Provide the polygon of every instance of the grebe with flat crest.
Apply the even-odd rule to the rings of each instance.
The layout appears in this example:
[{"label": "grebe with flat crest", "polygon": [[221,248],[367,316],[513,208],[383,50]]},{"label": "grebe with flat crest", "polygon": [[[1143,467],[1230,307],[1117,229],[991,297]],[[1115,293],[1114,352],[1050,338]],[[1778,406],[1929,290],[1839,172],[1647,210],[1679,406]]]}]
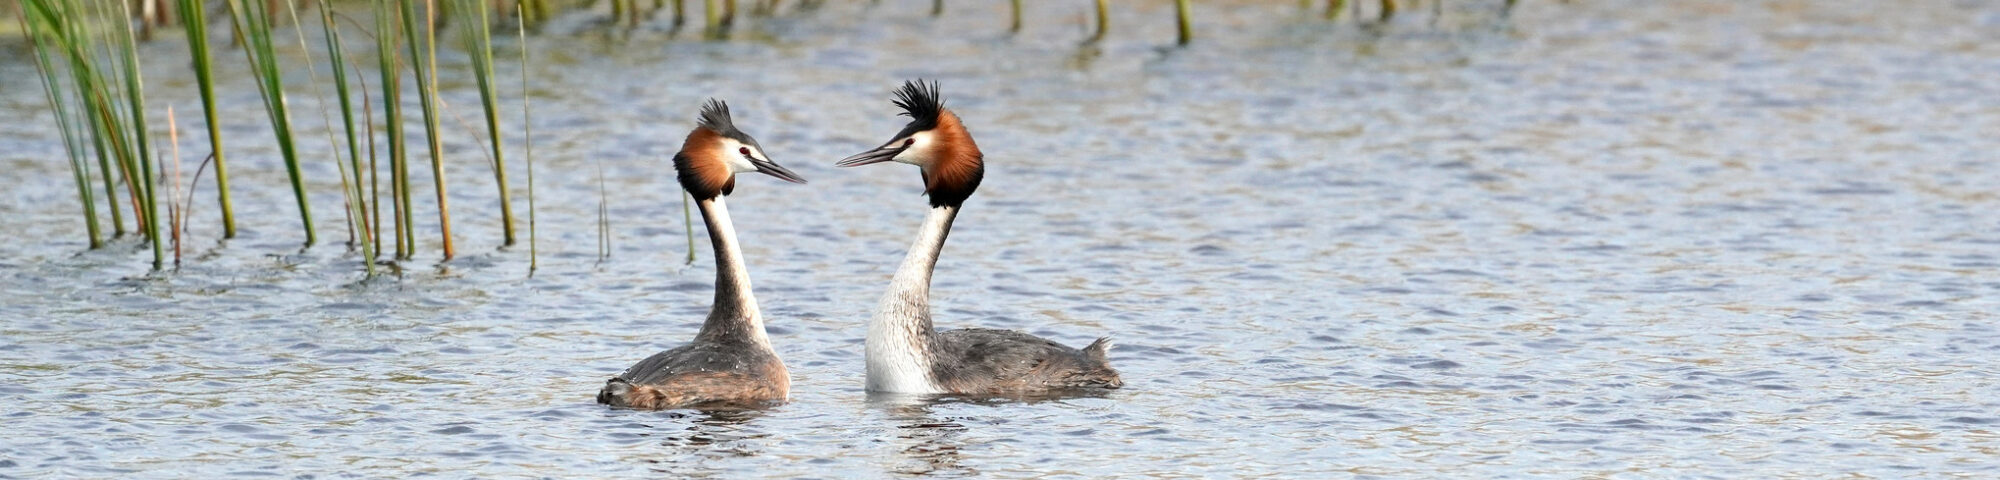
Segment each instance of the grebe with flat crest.
[{"label": "grebe with flat crest", "polygon": [[952,223],[965,200],[977,189],[984,175],[983,155],[957,116],[943,107],[935,81],[927,85],[920,80],[903,84],[894,102],[913,120],[884,145],[839,161],[837,166],[848,167],[891,161],[919,166],[931,208],[915,240],[869,323],[865,342],[867,391],[924,394],[991,395],[1051,393],[1069,389],[1119,388],[1123,381],[1107,362],[1110,339],[1101,337],[1081,350],[1018,331],[976,328],[934,331],[927,295],[932,274]]},{"label": "grebe with flat crest", "polygon": [[648,357],[608,381],[597,397],[598,402],[617,407],[652,409],[695,407],[752,407],[784,402],[789,397],[788,371],[771,347],[724,199],[734,189],[736,173],[761,172],[794,183],[807,183],[797,175],[770,160],[756,140],[734,126],[727,104],[711,98],[703,107],[696,126],[673,159],[679,183],[696,201],[713,245],[717,275],[713,307],[694,341]]}]

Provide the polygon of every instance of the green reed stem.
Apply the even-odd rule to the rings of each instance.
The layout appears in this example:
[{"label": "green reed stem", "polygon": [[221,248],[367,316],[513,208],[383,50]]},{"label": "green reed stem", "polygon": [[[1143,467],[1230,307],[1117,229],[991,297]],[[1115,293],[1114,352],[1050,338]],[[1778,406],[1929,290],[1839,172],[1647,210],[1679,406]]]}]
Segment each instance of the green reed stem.
[{"label": "green reed stem", "polygon": [[[363,113],[361,122],[366,140],[367,176],[367,183],[370,212],[367,232],[375,247],[375,257],[370,259],[371,263],[377,262],[383,246],[380,238],[382,218],[378,159],[379,155],[376,142],[372,108],[373,104],[370,100],[365,79],[357,83],[360,88]],[[350,63],[361,64],[350,59]]]},{"label": "green reed stem", "polygon": [[[127,191],[127,197],[140,233],[150,239],[154,229],[148,224],[153,218],[145,213],[146,203],[143,197],[146,186],[140,162],[148,160],[136,154],[133,144],[136,140],[129,135],[129,126],[123,122],[130,116],[130,105],[119,100],[122,96],[121,86],[126,86],[123,69],[116,62],[92,68],[99,89],[93,92],[99,98],[93,111],[99,117],[99,137],[107,139]],[[89,13],[84,13],[80,38],[88,39],[95,38],[96,34],[88,30],[90,25],[115,17],[105,12],[105,3],[91,2]],[[122,61],[123,57],[115,50],[116,38],[101,44],[101,56],[94,51],[85,54],[108,62]]]},{"label": "green reed stem", "polygon": [[[342,188],[344,222],[349,235],[347,243],[351,249],[357,242],[365,242],[365,232],[366,216],[355,209],[361,200],[354,193],[358,186],[352,181],[340,154],[339,141],[335,138],[332,122],[326,108],[328,101],[311,58],[311,50],[305,35],[304,25],[299,16],[296,3],[291,0],[285,0],[287,16],[291,19],[301,52],[306,58],[309,83],[320,106],[319,110],[329,146],[329,153],[339,174]],[[350,160],[358,156],[358,148],[354,142],[351,109],[345,87],[345,72],[344,59],[338,45],[338,29],[331,24],[325,2],[320,2],[322,13],[328,17],[322,32],[328,43],[328,51],[333,70],[337,73],[336,81],[342,83],[340,96],[345,132],[349,139]],[[372,263],[367,267],[372,276]],[[363,244],[364,255],[368,248]],[[358,171],[352,175],[358,179]]]},{"label": "green reed stem", "polygon": [[[109,138],[106,134],[108,127],[105,122],[108,115],[102,115],[98,105],[104,100],[104,95],[96,90],[97,86],[88,86],[81,95],[84,111],[85,124],[91,133],[93,151],[97,157],[105,191],[108,208],[111,212],[115,225],[114,238],[122,237],[126,232],[117,184],[119,179],[128,178],[126,166],[119,157],[119,153],[112,146],[114,139]],[[95,76],[92,74],[76,74],[76,76]],[[76,67],[72,63],[72,72]],[[144,220],[135,219],[138,223]]]},{"label": "green reed stem", "polygon": [[1388,22],[1397,12],[1397,5],[1394,0],[1380,0],[1380,10],[1378,20],[1380,22]]},{"label": "green reed stem", "polygon": [[[536,225],[536,204],[532,142],[532,114],[530,109],[528,67],[529,63],[528,44],[525,35],[527,25],[523,22],[517,29],[520,60],[523,138],[527,180],[528,220],[530,259],[529,276],[538,269],[538,239]],[[525,11],[525,7],[521,3],[517,3],[516,10]],[[520,0],[524,3],[531,0]]]},{"label": "green reed stem", "polygon": [[717,4],[717,0],[704,0],[705,26],[708,31],[712,33],[719,31],[721,27],[720,12]]},{"label": "green reed stem", "polygon": [[62,89],[63,84],[59,81],[56,66],[49,53],[60,39],[52,33],[55,27],[46,24],[40,17],[31,21],[28,15],[22,15],[19,19],[32,45],[43,84],[55,116],[72,169],[73,177],[78,189],[78,196],[84,213],[90,250],[103,247],[102,234],[96,211],[89,178],[89,166],[75,132],[75,120],[67,105],[67,92]]},{"label": "green reed stem", "polygon": [[353,229],[359,232],[354,236],[360,245],[365,270],[369,276],[375,275],[376,245],[369,231],[368,199],[362,187],[362,177],[361,152],[353,112],[344,48],[340,39],[339,28],[334,22],[330,2],[320,1],[319,7],[331,72],[334,78],[337,99],[349,155],[347,165],[339,165],[344,193],[348,198],[347,207],[353,220]]},{"label": "green reed stem", "polygon": [[[24,3],[23,15],[32,17],[46,27],[51,34],[51,47],[59,51],[65,60],[80,103],[82,123],[89,133],[89,144],[98,161],[108,209],[111,214],[114,230],[113,238],[121,237],[126,233],[117,187],[117,178],[128,176],[124,159],[112,145],[118,138],[108,134],[107,122],[113,119],[102,106],[110,97],[93,59],[92,34],[87,30],[90,21],[73,1],[29,0]],[[113,169],[114,158],[118,163],[119,169]]]},{"label": "green reed stem", "polygon": [[594,159],[599,195],[597,210],[598,224],[598,239],[599,253],[598,262],[601,263],[610,256],[611,249],[610,226],[608,212],[608,197],[601,159]]},{"label": "green reed stem", "polygon": [[[78,81],[83,112],[84,125],[90,133],[91,140],[90,144],[97,159],[107,203],[114,225],[113,239],[124,236],[126,232],[117,186],[117,179],[123,176],[122,163],[114,170],[112,161],[115,155],[110,146],[110,141],[103,134],[102,118],[98,115],[97,102],[102,100],[102,96],[94,91],[94,87]],[[71,67],[72,77],[81,77],[89,75],[76,72],[76,67],[73,62]]]},{"label": "green reed stem", "polygon": [[494,79],[492,47],[488,7],[484,0],[464,0],[460,7],[464,47],[471,61],[475,79],[480,92],[494,162],[493,169],[499,197],[504,242],[504,246],[516,245],[516,239],[503,144],[499,121],[499,108]]},{"label": "green reed stem", "polygon": [[[414,61],[410,62],[417,78],[417,89],[424,119],[439,213],[442,242],[443,259],[449,260],[455,257],[451,231],[446,182],[443,168],[438,106],[436,98],[436,16],[437,4],[433,1],[425,1],[424,36],[420,37],[416,28],[417,13],[414,0],[399,0],[403,9],[403,27],[405,36],[409,38],[409,53]],[[419,38],[423,39],[420,51]]]},{"label": "green reed stem", "polygon": [[236,228],[230,196],[229,180],[220,130],[219,112],[215,104],[213,62],[210,52],[204,0],[177,0],[177,7],[190,47],[190,54],[197,79],[211,151],[214,159],[218,200],[223,224],[223,238],[235,238]]},{"label": "green reed stem", "polygon": [[[121,22],[126,28],[115,30],[121,34],[114,39],[117,48],[122,51],[122,77],[125,81],[128,111],[132,121],[130,132],[132,142],[136,144],[137,161],[142,173],[137,182],[142,193],[140,200],[143,209],[146,233],[150,241],[153,253],[152,269],[156,271],[165,269],[165,240],[161,235],[156,189],[157,185],[154,165],[157,158],[152,155],[152,144],[145,114],[142,73],[138,67],[136,37],[130,22]],[[131,18],[130,5],[119,1],[121,18]]]},{"label": "green reed stem", "polygon": [[[168,225],[169,237],[172,242],[174,268],[178,270],[182,265],[183,255],[183,233],[186,232],[184,214],[187,208],[176,199],[182,198],[180,191],[181,179],[180,156],[177,121],[173,105],[169,104],[166,110],[166,115],[172,163],[168,207],[169,214]],[[163,159],[161,167],[164,171],[167,167]]]},{"label": "green reed stem", "polygon": [[1108,0],[1096,0],[1095,4],[1096,18],[1096,31],[1088,41],[1093,42],[1099,41],[1107,35],[1109,26],[1108,15]]},{"label": "green reed stem", "polygon": [[1328,0],[1327,8],[1324,14],[1324,19],[1329,20],[1333,20],[1338,19],[1342,11],[1345,10],[1347,0]]},{"label": "green reed stem", "polygon": [[391,197],[395,242],[395,258],[408,259],[414,254],[415,244],[405,134],[400,106],[401,102],[399,46],[403,38],[398,26],[402,23],[403,10],[389,0],[373,0],[375,32],[382,99],[391,173]]},{"label": "green reed stem", "polygon": [[305,245],[309,247],[316,243],[317,238],[311,217],[310,207],[305,190],[279,64],[271,38],[271,16],[265,4],[258,0],[229,0],[232,21],[244,35],[245,53],[265,104],[293,190],[306,236]]},{"label": "green reed stem", "polygon": [[[134,132],[124,120],[144,111],[121,102],[118,87],[122,83],[128,90],[135,84],[119,74],[130,72],[136,54],[119,55],[110,43],[105,45],[101,54],[92,43],[97,34],[90,29],[91,24],[110,22],[110,17],[101,3],[93,3],[88,11],[72,0],[33,0],[25,2],[24,15],[32,16],[50,28],[53,44],[65,54],[71,76],[83,104],[81,113],[90,129],[92,142],[103,172],[108,201],[119,234],[123,234],[123,223],[118,212],[117,191],[112,174],[112,162],[117,161],[117,175],[125,181],[136,220],[140,222],[140,231],[156,237],[146,222],[158,220],[145,215],[151,198],[142,191],[151,185],[139,171],[150,165],[138,165],[143,160],[133,151],[132,142],[144,141],[144,130]],[[118,42],[119,38],[113,38],[115,45],[132,48],[132,41]],[[124,64],[98,65],[98,61],[113,62],[112,58]],[[121,97],[129,102],[133,94]]]},{"label": "green reed stem", "polygon": [[1193,32],[1191,24],[1192,18],[1190,0],[1176,0],[1177,23],[1178,29],[1178,45],[1186,45],[1190,43],[1193,37]]},{"label": "green reed stem", "polygon": [[1010,33],[1017,33],[1022,30],[1023,22],[1023,0],[1010,0],[1011,12],[1011,20]]},{"label": "green reed stem", "polygon": [[682,200],[684,217],[684,230],[686,234],[687,244],[687,253],[686,260],[687,264],[692,265],[696,259],[696,251],[694,245],[694,234],[692,230],[692,226],[690,202],[690,194],[683,190]]}]

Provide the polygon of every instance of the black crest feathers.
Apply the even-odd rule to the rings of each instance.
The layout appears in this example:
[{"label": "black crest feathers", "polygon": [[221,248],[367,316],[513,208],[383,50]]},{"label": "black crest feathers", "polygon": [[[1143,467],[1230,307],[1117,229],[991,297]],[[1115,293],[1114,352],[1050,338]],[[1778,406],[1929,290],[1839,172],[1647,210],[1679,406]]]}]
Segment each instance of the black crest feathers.
[{"label": "black crest feathers", "polygon": [[730,111],[726,102],[710,98],[702,107],[698,120],[699,126],[713,131],[723,136],[747,143],[751,143],[747,135],[734,126]]},{"label": "black crest feathers", "polygon": [[906,111],[902,114],[913,118],[906,131],[922,131],[935,128],[943,111],[943,103],[938,91],[938,82],[932,81],[927,84],[921,79],[907,82],[895,93],[897,99],[892,102]]}]

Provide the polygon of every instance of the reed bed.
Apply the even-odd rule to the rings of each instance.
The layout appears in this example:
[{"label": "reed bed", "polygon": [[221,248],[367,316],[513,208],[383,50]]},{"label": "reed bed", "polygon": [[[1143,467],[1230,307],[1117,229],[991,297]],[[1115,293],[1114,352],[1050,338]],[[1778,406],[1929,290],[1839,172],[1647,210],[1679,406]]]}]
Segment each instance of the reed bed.
[{"label": "reed bed", "polygon": [[228,0],[230,17],[238,37],[243,43],[246,60],[251,66],[254,79],[264,103],[295,197],[307,247],[315,245],[317,237],[297,152],[297,143],[285,94],[281,63],[272,40],[272,15],[266,2],[259,0]]},{"label": "reed bed", "polygon": [[[21,18],[22,30],[27,33],[34,52],[41,78],[56,121],[71,168],[85,220],[89,248],[94,249],[103,247],[104,243],[92,192],[91,171],[77,130],[81,129],[69,108],[71,93],[66,87],[71,86],[60,80],[59,64],[52,58],[51,52],[63,50],[58,46],[53,46],[49,43],[58,41],[58,36],[54,34],[55,28],[40,18],[32,19],[24,14]],[[107,182],[106,187],[107,195],[115,195]],[[114,204],[110,210],[117,211]]]},{"label": "reed bed", "polygon": [[98,159],[97,177],[102,180],[105,199],[117,237],[125,233],[117,186],[122,182],[139,231],[151,243],[154,270],[164,267],[165,253],[159,233],[153,175],[154,166],[145,115],[146,110],[136,51],[136,41],[130,22],[119,21],[132,15],[122,2],[115,13],[102,3],[86,3],[75,0],[23,0],[22,21],[33,45],[45,88],[60,126],[86,216],[90,244],[95,248],[104,245],[96,222],[95,204],[89,179],[92,173],[83,153],[86,144]]},{"label": "reed bed", "polygon": [[[217,63],[210,26],[211,1],[224,6],[231,45],[238,45],[257,90],[287,175],[307,248],[318,241],[292,109],[286,97],[285,72],[305,68],[318,98],[334,166],[339,173],[350,242],[370,276],[385,254],[404,262],[420,254],[406,121],[420,119],[436,198],[440,254],[446,262],[456,256],[440,123],[446,108],[439,96],[439,33],[449,19],[479,94],[484,150],[492,172],[503,247],[518,244],[514,209],[492,32],[511,15],[519,47],[523,157],[526,162],[529,272],[539,268],[529,82],[528,30],[566,9],[589,4],[575,1],[516,0],[496,16],[490,0],[367,0],[368,21],[345,17],[327,0],[316,3],[321,46],[309,46],[295,0],[140,0],[135,11],[131,3],[102,0],[20,0],[19,14],[70,168],[89,249],[136,231],[150,245],[154,270],[164,268],[168,242],[177,266],[195,185],[212,162],[222,239],[238,237],[228,156],[219,124]],[[137,48],[144,34],[177,19],[188,45],[186,64],[195,75],[208,147],[183,200],[178,119],[166,108],[172,155],[155,151]],[[638,0],[611,0],[609,25],[636,25],[671,7],[671,25],[676,29],[686,20],[686,0],[653,0],[643,13]],[[1389,22],[1406,6],[1394,0],[1327,0],[1319,17],[1360,19],[1364,3],[1373,3],[1374,22]],[[736,20],[737,0],[702,0],[706,36],[723,39]],[[274,37],[279,6],[288,14],[306,64],[288,63]],[[598,258],[611,255],[609,194],[598,164]],[[374,99],[362,63],[353,60],[344,31],[362,30],[362,42],[373,44]],[[1192,44],[1197,22],[1191,0],[1173,0],[1178,45]],[[1110,37],[1110,0],[1093,0],[1095,26],[1085,44]],[[403,109],[405,71],[413,81],[420,118]],[[1024,0],[1009,0],[1009,32],[1022,31]],[[777,15],[778,0],[755,0],[750,16]],[[695,254],[691,209],[683,196],[689,262]],[[155,187],[170,180],[166,220],[162,221]],[[317,69],[324,61],[334,92],[329,100]],[[1503,19],[1517,6],[1517,0],[1493,0]],[[944,0],[932,0],[931,15],[944,15]],[[1432,15],[1443,15],[1443,0],[1432,0]],[[1300,9],[1311,15],[1317,2],[1301,0]],[[379,188],[385,162],[388,189]],[[375,130],[377,105],[383,130]],[[815,8],[809,0],[795,8]]]}]

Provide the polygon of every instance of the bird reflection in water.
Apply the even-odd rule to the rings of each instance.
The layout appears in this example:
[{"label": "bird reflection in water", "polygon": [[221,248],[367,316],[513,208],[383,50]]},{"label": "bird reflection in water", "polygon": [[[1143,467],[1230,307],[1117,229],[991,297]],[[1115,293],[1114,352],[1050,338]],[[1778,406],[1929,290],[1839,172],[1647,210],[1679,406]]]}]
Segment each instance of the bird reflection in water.
[{"label": "bird reflection in water", "polygon": [[744,409],[740,410],[713,410],[684,413],[667,411],[665,425],[648,425],[655,428],[653,436],[659,437],[659,444],[667,448],[660,455],[642,460],[653,465],[652,470],[679,478],[723,478],[728,477],[712,461],[729,458],[755,457],[761,453],[755,440],[769,438],[771,434],[750,428],[750,422],[763,416],[764,411]]},{"label": "bird reflection in water", "polygon": [[[965,437],[973,425],[993,422],[977,416],[945,416],[934,413],[933,408],[954,404],[964,404],[999,407],[1083,398],[1106,398],[1114,391],[1101,389],[1077,389],[1028,394],[967,396],[963,395],[929,395],[876,392],[868,394],[868,406],[886,413],[887,421],[896,428],[891,434],[900,444],[898,450],[905,458],[889,465],[892,474],[949,477],[975,477],[980,475],[975,469],[959,464],[964,448],[973,447]],[[1003,413],[995,410],[996,416]]]},{"label": "bird reflection in water", "polygon": [[962,436],[968,429],[955,418],[935,416],[930,408],[941,402],[936,396],[876,392],[868,394],[868,405],[887,414],[887,421],[897,429],[891,433],[898,443],[900,452],[905,459],[890,464],[890,473],[904,475],[947,476],[978,476],[976,471],[959,464],[961,451],[965,442]]}]

